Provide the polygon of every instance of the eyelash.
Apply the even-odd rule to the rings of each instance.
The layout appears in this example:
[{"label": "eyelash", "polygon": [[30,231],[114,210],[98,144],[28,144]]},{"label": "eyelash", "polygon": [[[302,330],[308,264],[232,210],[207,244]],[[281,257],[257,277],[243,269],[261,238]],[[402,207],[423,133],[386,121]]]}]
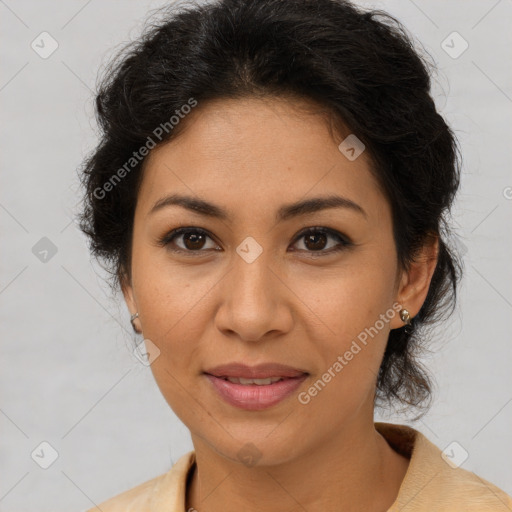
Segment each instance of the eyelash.
[{"label": "eyelash", "polygon": [[[302,231],[295,237],[294,244],[306,235],[315,234],[324,234],[336,238],[340,243],[336,247],[329,250],[307,251],[306,252],[316,255],[325,256],[342,251],[346,248],[354,244],[344,236],[334,230],[323,227],[312,227]],[[169,246],[175,238],[187,233],[194,233],[206,236],[213,239],[208,232],[200,228],[190,227],[183,227],[172,230],[157,241],[158,246],[163,247]],[[191,255],[206,251],[201,249],[196,251],[177,248],[179,249],[169,249],[173,252],[178,253],[183,253]]]}]

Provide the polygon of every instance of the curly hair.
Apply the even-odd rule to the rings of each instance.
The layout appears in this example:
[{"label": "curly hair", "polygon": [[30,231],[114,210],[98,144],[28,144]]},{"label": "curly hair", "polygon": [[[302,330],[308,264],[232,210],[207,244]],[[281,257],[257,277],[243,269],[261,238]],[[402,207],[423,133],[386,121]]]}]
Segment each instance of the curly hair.
[{"label": "curly hair", "polygon": [[[113,289],[117,289],[130,274],[133,219],[145,158],[134,159],[135,151],[149,143],[160,145],[178,136],[187,124],[182,108],[193,101],[203,104],[210,100],[257,96],[304,98],[326,109],[342,130],[347,127],[364,143],[372,161],[371,169],[390,204],[399,268],[407,269],[428,237],[439,237],[438,260],[424,304],[409,326],[391,330],[377,379],[375,405],[394,404],[426,410],[431,403],[432,379],[417,358],[427,344],[426,329],[454,311],[458,283],[462,276],[462,262],[448,243],[449,227],[446,220],[460,183],[460,159],[457,139],[436,108],[430,93],[432,65],[415,49],[414,40],[398,20],[382,10],[364,10],[345,0],[220,0],[204,4],[176,4],[157,10],[158,21],[148,25],[139,38],[126,44],[105,69],[96,97],[96,117],[102,131],[99,144],[81,166],[80,180],[84,190],[83,207],[79,215],[79,227],[87,236],[89,248],[95,258],[106,263]],[[181,120],[172,127],[169,118],[176,113]]]}]

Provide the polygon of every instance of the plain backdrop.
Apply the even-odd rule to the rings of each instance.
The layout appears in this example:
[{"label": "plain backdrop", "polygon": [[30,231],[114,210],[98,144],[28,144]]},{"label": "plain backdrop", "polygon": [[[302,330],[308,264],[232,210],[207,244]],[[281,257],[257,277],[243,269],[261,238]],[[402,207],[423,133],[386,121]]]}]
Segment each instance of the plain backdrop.
[{"label": "plain backdrop", "polygon": [[[0,511],[81,511],[168,470],[181,455],[192,449],[189,432],[164,401],[149,370],[131,354],[135,338],[122,297],[112,297],[103,280],[103,270],[90,259],[85,240],[73,220],[80,197],[76,169],[98,140],[93,113],[93,95],[97,73],[120,45],[139,34],[149,10],[167,3],[162,1],[68,0],[0,0],[1,59],[0,94],[1,109],[0,272],[1,360],[0,373],[0,456],[2,467],[0,483]],[[461,189],[454,212],[453,225],[460,238],[458,246],[465,258],[465,272],[457,312],[434,332],[433,355],[424,360],[437,380],[434,406],[420,422],[396,415],[375,418],[415,426],[442,450],[455,440],[469,455],[462,465],[512,494],[512,416],[511,327],[512,179],[511,172],[512,79],[510,64],[512,0],[397,0],[359,3],[382,8],[399,18],[437,63],[433,93],[438,107],[459,138],[464,159]],[[55,44],[59,47],[48,57],[40,56]]]}]

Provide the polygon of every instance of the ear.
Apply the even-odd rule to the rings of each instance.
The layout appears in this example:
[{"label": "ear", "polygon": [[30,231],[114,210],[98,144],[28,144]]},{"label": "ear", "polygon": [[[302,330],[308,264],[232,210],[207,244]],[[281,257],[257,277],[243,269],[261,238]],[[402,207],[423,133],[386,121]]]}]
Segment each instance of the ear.
[{"label": "ear", "polygon": [[[431,280],[437,264],[439,251],[439,237],[436,233],[427,236],[425,243],[415,257],[408,270],[403,270],[399,278],[400,280],[395,300],[401,305],[401,309],[406,309],[409,313],[411,319],[415,317],[421,308],[427,296]],[[390,323],[391,329],[399,328],[405,326],[398,313],[393,318]]]},{"label": "ear", "polygon": [[[127,275],[124,272],[120,280],[121,289],[130,314],[131,315],[139,311],[138,309],[133,288],[131,281]],[[133,321],[137,325],[139,320],[137,319]],[[140,333],[140,323],[138,326],[138,330]]]}]

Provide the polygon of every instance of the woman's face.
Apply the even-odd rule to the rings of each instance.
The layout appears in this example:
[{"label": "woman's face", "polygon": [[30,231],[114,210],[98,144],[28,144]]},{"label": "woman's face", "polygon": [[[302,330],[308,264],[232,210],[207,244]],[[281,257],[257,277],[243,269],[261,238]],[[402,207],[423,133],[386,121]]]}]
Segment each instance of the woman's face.
[{"label": "woman's face", "polygon": [[[235,461],[252,442],[262,463],[272,464],[292,459],[343,433],[343,426],[372,422],[376,379],[390,329],[403,326],[396,307],[401,288],[394,242],[390,207],[370,173],[366,152],[354,159],[351,151],[343,153],[330,135],[324,118],[301,112],[282,100],[221,100],[195,109],[185,120],[188,129],[177,139],[154,150],[148,157],[135,213],[131,282],[122,289],[131,312],[137,311],[144,338],[160,351],[151,366],[157,384],[172,409],[190,430],[193,440],[204,442],[217,452]],[[268,407],[247,409],[224,400],[204,372],[218,365],[241,361],[249,366],[270,362],[283,364],[307,373],[292,394]],[[172,203],[152,211],[156,203],[171,194],[207,203],[212,207],[192,209]],[[322,200],[338,196],[358,206],[322,206]],[[185,227],[188,231],[167,239],[167,245],[158,245],[172,230]],[[308,207],[290,207],[307,201]],[[404,304],[413,315],[415,306]]]}]

